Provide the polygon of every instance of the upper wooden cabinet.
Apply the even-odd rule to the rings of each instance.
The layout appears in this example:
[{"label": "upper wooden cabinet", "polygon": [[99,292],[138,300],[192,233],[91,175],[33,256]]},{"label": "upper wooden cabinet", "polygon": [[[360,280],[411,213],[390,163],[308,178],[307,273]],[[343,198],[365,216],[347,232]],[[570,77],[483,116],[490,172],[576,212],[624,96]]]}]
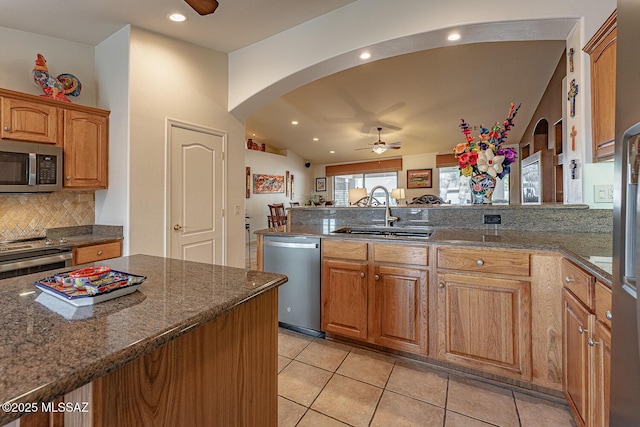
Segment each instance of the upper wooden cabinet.
[{"label": "upper wooden cabinet", "polygon": [[67,103],[38,96],[8,90],[0,88],[0,120],[2,124],[0,131],[0,138],[4,139],[40,143],[49,143],[61,146],[64,152],[64,188],[73,189],[105,189],[108,185],[108,125],[109,111],[75,104]]},{"label": "upper wooden cabinet", "polygon": [[617,38],[616,19],[617,15],[615,11],[585,46],[583,50],[590,55],[592,114],[593,160],[606,160],[613,157],[615,144],[615,102],[616,80],[616,50]]},{"label": "upper wooden cabinet", "polygon": [[64,111],[65,126],[63,147],[64,151],[64,188],[81,188],[104,189],[108,187],[108,119],[106,115],[79,111]]},{"label": "upper wooden cabinet", "polygon": [[1,139],[8,139],[31,142],[43,143],[60,144],[62,132],[59,120],[61,114],[56,106],[49,105],[38,102],[3,96],[1,98],[1,120],[2,124],[0,133]]}]

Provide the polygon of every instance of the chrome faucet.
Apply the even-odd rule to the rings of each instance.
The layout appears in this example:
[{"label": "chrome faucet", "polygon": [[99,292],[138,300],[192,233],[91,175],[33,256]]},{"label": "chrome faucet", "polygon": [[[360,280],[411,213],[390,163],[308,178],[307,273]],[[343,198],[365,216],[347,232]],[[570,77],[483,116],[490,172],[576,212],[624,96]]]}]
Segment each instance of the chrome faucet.
[{"label": "chrome faucet", "polygon": [[383,185],[379,185],[372,188],[367,203],[366,207],[371,207],[372,202],[374,195],[375,190],[380,189],[384,190],[385,196],[385,226],[392,226],[393,222],[397,221],[399,218],[391,215],[390,204],[390,195],[388,190]]}]

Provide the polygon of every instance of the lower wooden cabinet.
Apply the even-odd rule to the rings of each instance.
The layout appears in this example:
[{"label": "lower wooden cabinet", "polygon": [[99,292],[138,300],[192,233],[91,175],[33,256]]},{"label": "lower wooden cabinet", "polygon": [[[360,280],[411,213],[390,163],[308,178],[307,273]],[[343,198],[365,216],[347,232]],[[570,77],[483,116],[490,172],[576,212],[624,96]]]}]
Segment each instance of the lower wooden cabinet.
[{"label": "lower wooden cabinet", "polygon": [[428,341],[427,330],[427,271],[419,269],[384,265],[376,265],[371,295],[372,323],[371,338],[373,342],[386,347],[418,353],[426,354]]},{"label": "lower wooden cabinet", "polygon": [[595,406],[594,411],[594,420],[593,425],[599,427],[609,427],[610,393],[611,352],[611,334],[609,328],[603,323],[597,320],[596,324],[594,338],[594,361],[595,369],[594,373],[595,377],[594,388],[595,392],[594,401]]},{"label": "lower wooden cabinet", "polygon": [[565,289],[563,294],[563,389],[569,405],[572,409],[577,423],[583,426],[588,425],[591,395],[590,390],[590,368],[593,363],[593,355],[589,348],[587,338],[592,326],[593,318],[588,310],[575,296]]},{"label": "lower wooden cabinet", "polygon": [[531,318],[530,283],[527,281],[487,277],[483,275],[466,275],[439,273],[438,278],[438,358],[453,363],[491,373],[528,381],[531,381]]},{"label": "lower wooden cabinet", "polygon": [[[591,276],[588,281],[588,292],[578,292],[582,295],[595,295],[596,297],[585,301],[573,292],[576,287],[566,287],[563,292],[563,391],[578,427],[605,427],[609,425],[611,348],[610,322],[612,317],[611,308],[611,290]],[[579,268],[565,259],[563,265],[563,277],[567,278],[567,268]],[[565,285],[574,283],[565,281]]]},{"label": "lower wooden cabinet", "polygon": [[368,335],[367,322],[368,301],[367,278],[367,264],[363,262],[349,261],[324,260],[322,265],[321,304],[321,324],[324,331],[359,339],[366,339]]},{"label": "lower wooden cabinet", "polygon": [[428,300],[428,247],[397,244],[385,244],[335,240],[331,239],[323,242],[321,305],[322,329],[326,332],[357,339],[390,348],[421,354],[428,354]]}]

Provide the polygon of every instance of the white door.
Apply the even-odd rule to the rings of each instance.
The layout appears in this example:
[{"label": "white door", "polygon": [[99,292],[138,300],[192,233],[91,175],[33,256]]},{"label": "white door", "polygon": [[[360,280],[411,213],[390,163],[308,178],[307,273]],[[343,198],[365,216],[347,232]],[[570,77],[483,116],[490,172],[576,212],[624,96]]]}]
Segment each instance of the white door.
[{"label": "white door", "polygon": [[223,159],[224,135],[193,128],[186,128],[170,123],[170,180],[169,191],[170,207],[168,216],[170,257],[192,261],[219,264],[224,263],[223,244]]}]

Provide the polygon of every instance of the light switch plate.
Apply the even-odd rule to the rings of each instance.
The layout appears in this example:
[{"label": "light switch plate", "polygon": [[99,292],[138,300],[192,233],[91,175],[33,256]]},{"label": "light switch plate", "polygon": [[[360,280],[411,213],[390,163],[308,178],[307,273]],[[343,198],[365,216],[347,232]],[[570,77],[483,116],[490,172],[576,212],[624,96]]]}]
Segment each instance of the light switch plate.
[{"label": "light switch plate", "polygon": [[613,185],[594,185],[594,203],[613,203]]}]

